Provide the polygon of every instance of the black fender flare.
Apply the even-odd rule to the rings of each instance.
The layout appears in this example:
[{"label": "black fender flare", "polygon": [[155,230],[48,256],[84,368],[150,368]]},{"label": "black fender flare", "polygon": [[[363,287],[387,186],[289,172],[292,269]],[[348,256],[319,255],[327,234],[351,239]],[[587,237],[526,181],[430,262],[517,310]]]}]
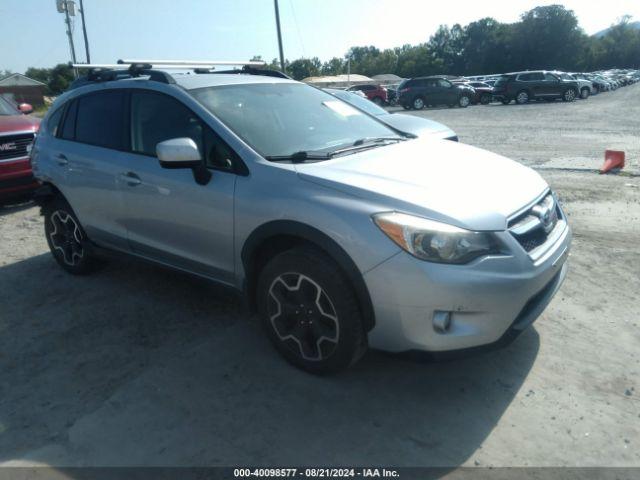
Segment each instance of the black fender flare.
[{"label": "black fender flare", "polygon": [[256,228],[249,236],[242,247],[241,256],[245,274],[243,289],[249,301],[253,301],[253,296],[258,274],[254,267],[257,254],[262,246],[270,239],[280,236],[296,237],[319,248],[331,257],[343,271],[352,285],[361,309],[365,330],[369,331],[375,326],[375,320],[372,302],[362,274],[355,263],[347,253],[336,241],[316,228],[301,222],[290,220],[274,220],[266,223]]}]

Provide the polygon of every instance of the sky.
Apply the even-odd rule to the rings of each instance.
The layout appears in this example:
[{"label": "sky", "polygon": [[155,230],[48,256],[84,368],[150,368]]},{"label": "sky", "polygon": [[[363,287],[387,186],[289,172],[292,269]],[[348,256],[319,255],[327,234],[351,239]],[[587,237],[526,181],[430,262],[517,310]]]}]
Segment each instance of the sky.
[{"label": "sky", "polygon": [[[465,24],[483,17],[491,16],[502,22],[516,22],[522,13],[537,6],[558,3],[572,10],[577,14],[581,27],[590,35],[609,26],[624,14],[631,14],[634,20],[640,20],[640,0],[608,0],[604,3],[591,0],[498,0],[459,0],[447,1],[407,0],[279,0],[285,58],[318,57],[323,61],[335,56],[343,56],[351,46],[373,45],[381,49],[427,41],[440,24]],[[84,0],[85,12],[92,63],[113,63],[120,58],[183,59],[190,60],[247,60],[255,54],[269,61],[278,56],[273,0]],[[0,0],[0,69],[23,73],[28,67],[49,67],[70,61],[70,49],[65,32],[64,15],[57,12],[54,0]],[[78,62],[86,61],[79,14],[75,17],[74,38]]]}]

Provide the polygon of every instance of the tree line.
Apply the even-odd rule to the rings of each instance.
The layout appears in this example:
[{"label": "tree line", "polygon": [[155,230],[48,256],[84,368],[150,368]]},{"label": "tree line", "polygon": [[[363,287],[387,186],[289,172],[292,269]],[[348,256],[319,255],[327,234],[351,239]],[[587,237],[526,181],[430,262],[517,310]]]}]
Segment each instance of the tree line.
[{"label": "tree line", "polygon": [[[511,24],[501,23],[492,18],[484,18],[463,26],[456,24],[450,27],[443,25],[424,43],[381,50],[374,46],[353,46],[344,57],[335,57],[325,62],[316,57],[285,61],[287,74],[298,80],[312,76],[346,74],[350,57],[350,72],[370,76],[385,73],[392,73],[404,78],[433,74],[474,75],[501,73],[512,71],[540,69],[557,69],[567,71],[591,71],[612,68],[640,68],[640,30],[630,22],[631,17],[624,16],[601,36],[588,36],[580,27],[575,13],[559,5],[537,7],[522,14],[519,21]],[[28,68],[24,75],[47,84],[46,95],[57,95],[64,91],[73,80],[73,71],[67,64],[59,64],[52,68]],[[267,67],[280,70],[280,63],[275,58]],[[251,60],[261,60],[261,56],[254,56]]]},{"label": "tree line", "polygon": [[[589,36],[582,29],[574,12],[560,5],[537,7],[522,14],[518,22],[507,24],[488,17],[472,22],[465,26],[457,24],[450,27],[443,25],[424,43],[381,50],[373,46],[352,47],[344,57],[335,57],[325,62],[316,57],[297,59],[286,63],[287,73],[298,80],[311,76],[345,74],[348,68],[347,57],[351,59],[350,72],[370,76],[385,73],[392,73],[404,78],[433,74],[474,75],[501,73],[512,71],[542,69],[555,69],[567,71],[591,71],[612,68],[640,68],[640,29],[630,21],[631,16],[624,16],[601,36]],[[280,69],[280,63],[275,59],[269,64],[270,68]]]}]

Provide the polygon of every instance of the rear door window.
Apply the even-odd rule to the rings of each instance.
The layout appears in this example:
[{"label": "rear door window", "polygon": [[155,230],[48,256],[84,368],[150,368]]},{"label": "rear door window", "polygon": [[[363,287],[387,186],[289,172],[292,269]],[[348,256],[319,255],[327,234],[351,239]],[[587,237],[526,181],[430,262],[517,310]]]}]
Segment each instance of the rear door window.
[{"label": "rear door window", "polygon": [[78,110],[76,118],[75,141],[117,150],[125,150],[126,134],[124,126],[125,91],[113,90],[89,94],[78,99]]}]

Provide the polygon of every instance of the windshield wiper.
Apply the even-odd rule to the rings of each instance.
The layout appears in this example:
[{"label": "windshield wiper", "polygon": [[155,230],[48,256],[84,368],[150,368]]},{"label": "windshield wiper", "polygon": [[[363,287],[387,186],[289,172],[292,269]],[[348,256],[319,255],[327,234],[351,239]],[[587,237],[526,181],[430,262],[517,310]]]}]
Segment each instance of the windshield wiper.
[{"label": "windshield wiper", "polygon": [[290,161],[293,163],[301,163],[308,160],[326,160],[331,158],[331,156],[327,154],[316,154],[305,151],[299,151],[289,155],[282,155],[266,156],[265,159],[272,161]]},{"label": "windshield wiper", "polygon": [[357,151],[386,145],[392,142],[400,142],[408,139],[401,137],[368,137],[356,140],[351,146],[346,147],[329,152],[331,157],[345,153]]}]

